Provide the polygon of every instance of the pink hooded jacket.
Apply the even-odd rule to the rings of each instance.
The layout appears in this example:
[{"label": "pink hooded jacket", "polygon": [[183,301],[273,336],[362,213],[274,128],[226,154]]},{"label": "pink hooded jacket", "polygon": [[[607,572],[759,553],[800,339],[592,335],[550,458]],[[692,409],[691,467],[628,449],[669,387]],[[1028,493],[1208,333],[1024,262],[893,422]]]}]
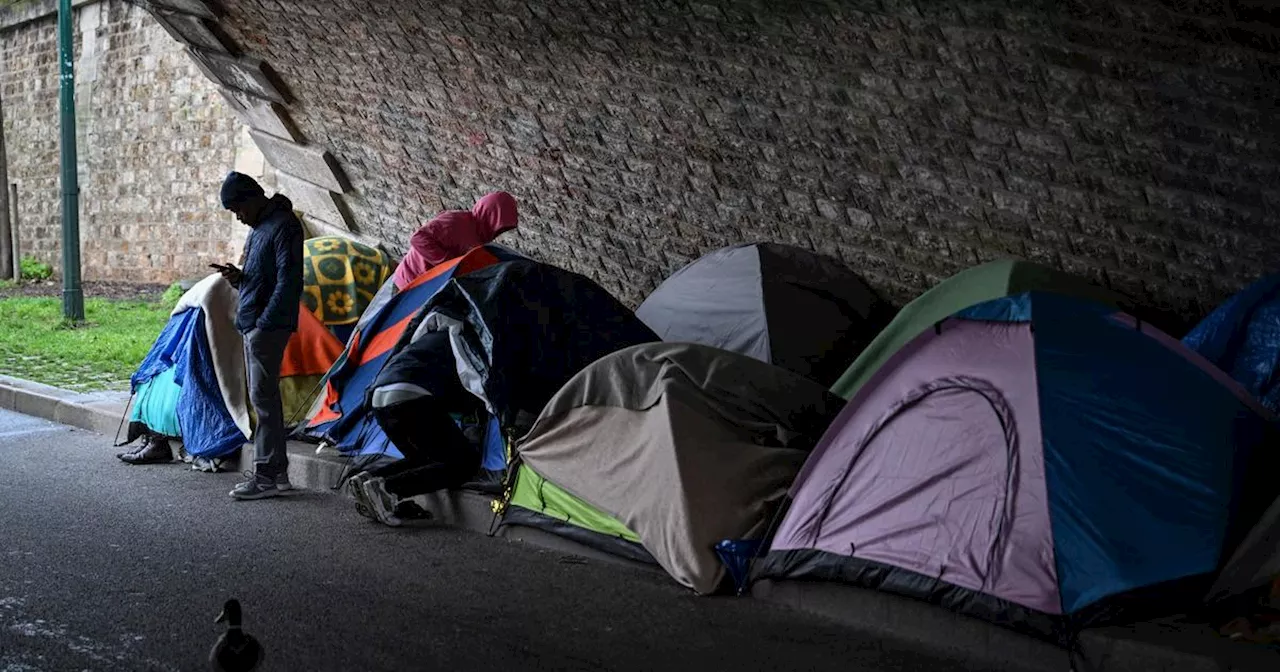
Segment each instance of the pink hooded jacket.
[{"label": "pink hooded jacket", "polygon": [[393,279],[397,289],[403,289],[419,276],[440,263],[463,255],[474,248],[489,243],[502,233],[518,226],[517,202],[509,193],[499,191],[488,194],[477,201],[471,211],[453,210],[442,212],[412,235],[409,250],[395,271]]}]

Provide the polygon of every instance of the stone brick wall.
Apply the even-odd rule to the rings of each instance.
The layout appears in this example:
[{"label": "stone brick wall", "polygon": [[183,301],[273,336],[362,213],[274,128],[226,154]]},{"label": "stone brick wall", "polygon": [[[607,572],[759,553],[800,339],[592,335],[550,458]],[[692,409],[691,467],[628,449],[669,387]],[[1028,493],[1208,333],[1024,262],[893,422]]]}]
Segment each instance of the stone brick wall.
[{"label": "stone brick wall", "polygon": [[[217,90],[190,61],[179,44],[142,9],[122,0],[82,3],[75,14],[78,139],[83,277],[88,280],[128,280],[163,283],[208,273],[207,263],[238,259],[246,231],[218,206],[217,191],[224,174],[234,166],[262,177],[268,187],[274,184],[273,173]],[[6,25],[0,14],[0,102],[4,109],[10,180],[19,184],[19,215],[22,252],[48,262],[60,271],[61,255],[58,68],[56,16],[26,8],[36,18],[18,25]]]},{"label": "stone brick wall", "polygon": [[518,195],[525,213],[517,245],[595,278],[633,304],[673,269],[715,246],[768,238],[838,255],[899,302],[969,265],[1008,255],[1029,258],[1079,273],[1189,320],[1269,269],[1280,252],[1280,162],[1276,110],[1280,84],[1276,11],[1268,0],[914,0],[777,2],[741,0],[426,0],[391,3],[369,0],[223,0],[220,24],[237,44],[275,69],[292,99],[288,110],[304,137],[333,153],[352,184],[344,196],[358,228],[401,250],[408,234],[441,207],[466,207],[485,190],[502,187]]}]

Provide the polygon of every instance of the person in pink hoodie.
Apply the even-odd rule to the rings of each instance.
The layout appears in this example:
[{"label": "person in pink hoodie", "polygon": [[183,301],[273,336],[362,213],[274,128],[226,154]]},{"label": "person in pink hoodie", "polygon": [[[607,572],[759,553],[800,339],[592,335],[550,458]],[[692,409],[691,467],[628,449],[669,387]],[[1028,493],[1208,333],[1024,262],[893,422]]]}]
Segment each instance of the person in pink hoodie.
[{"label": "person in pink hoodie", "polygon": [[453,210],[442,212],[417,230],[410,239],[410,248],[394,273],[393,280],[398,290],[402,290],[418,277],[440,263],[463,255],[474,248],[491,242],[502,233],[516,228],[518,224],[517,202],[509,193],[498,191],[486,195],[477,201],[471,211]]}]

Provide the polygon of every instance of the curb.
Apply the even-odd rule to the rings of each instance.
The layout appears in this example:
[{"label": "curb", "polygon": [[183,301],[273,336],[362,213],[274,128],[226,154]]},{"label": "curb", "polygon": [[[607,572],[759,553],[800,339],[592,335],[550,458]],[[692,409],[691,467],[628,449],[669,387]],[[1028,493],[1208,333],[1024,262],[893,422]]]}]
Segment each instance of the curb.
[{"label": "curb", "polygon": [[0,408],[42,418],[63,424],[111,436],[115,434],[128,401],[121,403],[118,393],[80,393],[0,374]]},{"label": "curb", "polygon": [[[906,642],[945,657],[998,669],[1037,672],[1071,669],[1065,650],[998,626],[900,596],[842,585],[764,580],[753,585],[749,597],[829,618],[863,634]],[[1100,672],[1138,670],[1145,672],[1273,672],[1280,669],[1280,651],[1256,645],[1230,642],[1203,626],[1168,620],[1084,631],[1080,642],[1091,669]],[[79,393],[0,374],[0,408],[34,416],[113,437],[128,406],[128,397],[119,393]],[[662,573],[661,569],[604,553],[532,527],[506,526],[494,531],[493,495],[457,489],[414,498],[435,517],[433,522],[644,572]],[[289,441],[290,479],[296,488],[346,495],[333,489],[347,462],[331,453],[317,455],[313,444]],[[243,470],[252,469],[252,446],[248,444],[241,450],[239,466]]]}]

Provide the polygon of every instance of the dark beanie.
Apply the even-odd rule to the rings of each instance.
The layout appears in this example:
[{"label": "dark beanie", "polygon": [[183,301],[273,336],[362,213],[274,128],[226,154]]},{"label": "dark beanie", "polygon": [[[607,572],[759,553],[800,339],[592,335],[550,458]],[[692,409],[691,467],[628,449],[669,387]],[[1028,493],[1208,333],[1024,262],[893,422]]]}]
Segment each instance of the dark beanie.
[{"label": "dark beanie", "polygon": [[264,190],[253,178],[238,172],[232,171],[226,177],[221,188],[220,195],[221,202],[224,208],[228,209],[237,204],[254,197],[265,195]]}]

